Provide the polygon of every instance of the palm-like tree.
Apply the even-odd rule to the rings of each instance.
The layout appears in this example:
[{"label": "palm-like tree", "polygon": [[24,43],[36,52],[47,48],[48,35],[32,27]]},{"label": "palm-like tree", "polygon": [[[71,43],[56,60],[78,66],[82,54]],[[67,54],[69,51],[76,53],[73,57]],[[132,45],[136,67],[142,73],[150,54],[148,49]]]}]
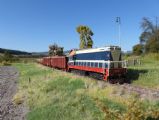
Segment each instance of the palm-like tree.
[{"label": "palm-like tree", "polygon": [[80,35],[80,49],[88,48],[92,48],[93,44],[93,40],[92,40],[91,36],[95,35],[94,34],[91,29],[87,26],[83,26],[81,25],[77,27],[76,30]]}]

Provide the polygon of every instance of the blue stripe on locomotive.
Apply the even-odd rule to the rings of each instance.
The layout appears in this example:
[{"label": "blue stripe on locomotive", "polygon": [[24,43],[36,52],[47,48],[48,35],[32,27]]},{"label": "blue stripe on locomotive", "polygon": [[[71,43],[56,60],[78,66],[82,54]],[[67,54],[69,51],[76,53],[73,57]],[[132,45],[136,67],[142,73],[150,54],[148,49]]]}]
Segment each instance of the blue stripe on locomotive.
[{"label": "blue stripe on locomotive", "polygon": [[83,53],[74,55],[74,58],[72,59],[77,60],[106,60],[104,61],[112,60],[111,52],[109,51],[101,51],[103,52],[99,52],[87,53]]}]

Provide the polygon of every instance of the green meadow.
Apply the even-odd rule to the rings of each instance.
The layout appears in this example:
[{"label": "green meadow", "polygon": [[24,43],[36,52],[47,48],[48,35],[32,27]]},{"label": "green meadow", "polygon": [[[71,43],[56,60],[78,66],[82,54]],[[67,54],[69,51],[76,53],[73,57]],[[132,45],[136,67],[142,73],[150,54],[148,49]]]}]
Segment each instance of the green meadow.
[{"label": "green meadow", "polygon": [[[18,84],[19,85],[18,90],[14,98],[14,102],[18,104],[20,102],[25,102],[29,109],[27,116],[27,120],[124,120],[122,119],[128,120],[133,119],[131,120],[148,119],[146,120],[152,119],[157,120],[159,117],[159,101],[153,101],[143,100],[139,99],[136,95],[128,93],[122,89],[121,90],[119,86],[108,84],[103,88],[99,83],[99,81],[89,78],[80,76],[70,73],[68,73],[43,66],[35,63],[17,63],[13,65],[20,71],[20,76]],[[150,87],[156,86],[156,89],[158,85],[154,85],[158,83],[156,83],[153,85],[143,84],[148,79],[140,80],[145,77],[141,74],[138,74],[142,77],[139,77],[139,81],[133,81],[133,84],[137,84],[144,85]],[[132,68],[133,69],[142,69],[142,67]],[[150,70],[149,72],[144,74],[151,74]],[[147,69],[150,67],[148,65]]]}]

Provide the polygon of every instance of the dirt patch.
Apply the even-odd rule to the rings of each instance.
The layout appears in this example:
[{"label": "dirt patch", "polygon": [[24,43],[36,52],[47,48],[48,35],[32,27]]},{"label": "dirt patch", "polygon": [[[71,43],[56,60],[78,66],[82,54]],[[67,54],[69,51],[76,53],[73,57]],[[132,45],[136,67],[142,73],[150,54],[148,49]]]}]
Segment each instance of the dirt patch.
[{"label": "dirt patch", "polygon": [[17,82],[19,74],[16,68],[9,66],[2,66],[4,67],[0,67],[0,120],[24,120],[26,119],[25,115],[26,117],[27,110],[24,104],[25,103],[23,103],[19,105],[15,105],[13,102],[13,96],[15,95],[17,88]]}]

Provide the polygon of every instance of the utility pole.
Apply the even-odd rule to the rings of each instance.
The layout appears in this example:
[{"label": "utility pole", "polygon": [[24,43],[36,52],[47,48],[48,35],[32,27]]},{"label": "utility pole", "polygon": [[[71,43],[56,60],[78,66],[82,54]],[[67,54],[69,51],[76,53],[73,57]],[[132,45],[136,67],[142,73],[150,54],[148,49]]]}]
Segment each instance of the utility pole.
[{"label": "utility pole", "polygon": [[120,17],[116,17],[116,22],[118,25],[118,35],[119,45],[121,48],[121,21]]}]

